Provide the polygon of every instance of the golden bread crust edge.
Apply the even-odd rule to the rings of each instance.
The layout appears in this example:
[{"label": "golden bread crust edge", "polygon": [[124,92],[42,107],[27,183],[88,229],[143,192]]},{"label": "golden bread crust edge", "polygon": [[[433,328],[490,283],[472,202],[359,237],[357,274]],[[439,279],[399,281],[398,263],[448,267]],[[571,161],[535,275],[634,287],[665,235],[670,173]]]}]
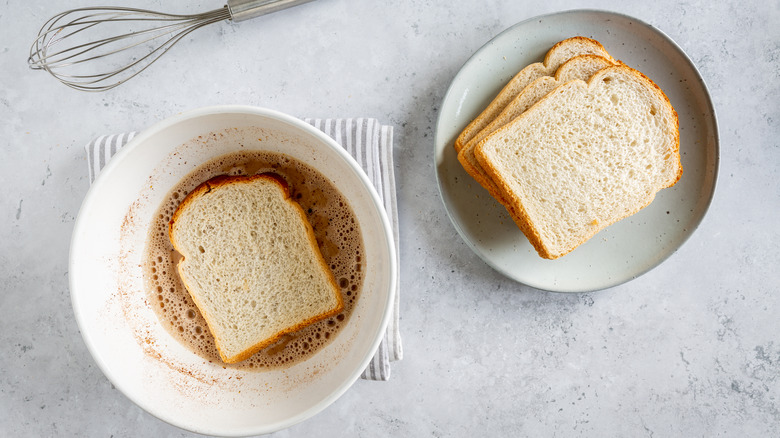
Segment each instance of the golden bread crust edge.
[{"label": "golden bread crust edge", "polygon": [[554,56],[556,51],[565,45],[572,44],[578,44],[591,45],[604,52],[608,59],[614,60],[608,53],[601,43],[593,39],[581,36],[575,36],[563,40],[555,44],[546,52],[544,60],[541,62],[533,63],[525,67],[516,74],[510,80],[491,101],[486,108],[463,129],[456,139],[453,146],[458,153],[468,142],[472,137],[482,129],[499,114],[506,105],[499,104],[503,100],[511,101],[514,97],[506,98],[510,95],[519,93],[524,87],[518,87],[517,83],[530,68],[537,68],[541,66],[548,68],[551,61]]},{"label": "golden bread crust edge", "polygon": [[[476,155],[487,175],[491,178],[501,194],[503,200],[502,204],[506,209],[512,219],[526,237],[537,252],[541,258],[552,259],[557,258],[550,253],[545,246],[536,227],[532,223],[528,214],[517,196],[509,189],[508,185],[494,168],[486,161],[482,162],[481,148],[479,148]],[[494,133],[482,140],[478,145],[478,147],[488,140]]]},{"label": "golden bread crust edge", "polygon": [[181,252],[175,238],[174,228],[176,220],[194,199],[207,193],[214,188],[234,183],[250,183],[258,179],[267,179],[274,182],[282,188],[285,200],[293,206],[305,224],[309,241],[315,251],[318,261],[322,268],[327,274],[328,279],[335,293],[338,303],[336,307],[325,313],[317,315],[291,327],[285,329],[233,356],[226,356],[220,347],[220,340],[212,329],[212,324],[199,299],[193,294],[189,294],[202,316],[206,321],[209,331],[215,339],[215,344],[222,361],[229,364],[240,362],[247,359],[259,351],[277,342],[282,336],[292,333],[310,325],[338,314],[344,309],[343,297],[330,268],[324,260],[316,240],[313,229],[301,206],[291,198],[288,184],[281,176],[270,172],[250,176],[242,175],[221,175],[213,177],[197,186],[181,202],[174,213],[169,223],[169,238],[176,251],[180,252],[183,256],[177,266],[177,271],[185,287],[189,293],[189,289],[182,274],[182,266],[187,256]]},{"label": "golden bread crust edge", "polygon": [[[475,163],[469,157],[475,155],[474,150],[479,141],[477,141],[483,131],[488,130],[492,133],[501,128],[504,125],[497,126],[498,122],[502,117],[523,95],[526,91],[544,77],[540,77],[529,84],[514,97],[501,111],[498,115],[479,131],[458,151],[457,157],[466,172],[495,198],[504,205],[506,205],[503,193],[495,184],[492,178],[484,171],[475,156]],[[605,62],[605,67],[613,65],[623,64],[610,57],[592,54],[585,54],[573,57],[562,64],[551,77],[557,82],[561,81],[561,76],[565,70],[565,66],[570,63],[580,62],[583,60],[599,60]],[[584,37],[574,37],[587,40],[597,45],[601,46],[597,41],[588,39]],[[561,83],[556,85],[552,92],[565,83]],[[489,134],[482,138],[486,138]]]},{"label": "golden bread crust edge", "polygon": [[606,58],[615,61],[608,53],[606,49],[601,43],[594,39],[582,36],[575,36],[563,40],[553,45],[551,49],[546,53],[544,61],[543,61],[545,65],[549,65],[553,56],[555,56],[557,50],[565,44],[578,44],[591,45],[597,48],[607,54]]},{"label": "golden bread crust edge", "polygon": [[[531,108],[503,127],[495,131],[477,144],[475,152],[477,160],[500,191],[504,205],[512,218],[541,257],[547,259],[556,259],[569,253],[590,239],[603,229],[638,212],[651,204],[660,190],[674,186],[681,178],[683,171],[679,149],[679,116],[667,96],[657,84],[644,74],[622,63],[614,65],[601,70],[595,74],[586,82],[588,89],[605,75],[614,69],[618,69],[629,72],[648,84],[650,88],[667,107],[672,115],[674,139],[672,146],[672,151],[676,157],[678,171],[674,180],[664,187],[660,187],[650,196],[645,204],[614,220],[606,222],[601,222],[587,233],[585,238],[560,253],[555,254],[550,252],[541,239],[539,232],[533,224],[519,198],[512,192],[504,179],[485,157],[481,147],[492,137],[504,129],[508,129],[534,109]],[[563,85],[542,98],[537,104],[545,100],[562,89]],[[585,82],[576,80],[571,82]]]},{"label": "golden bread crust edge", "polygon": [[498,188],[490,177],[487,177],[481,172],[469,161],[465,155],[465,149],[460,151],[457,156],[458,160],[466,172],[494,198],[501,203],[505,204],[503,193]]},{"label": "golden bread crust edge", "polygon": [[680,147],[679,116],[667,95],[663,91],[653,80],[641,72],[630,67],[623,65],[642,78],[651,85],[654,92],[661,97],[672,114],[674,127],[674,138],[673,153],[676,157],[678,170],[676,179],[664,188],[668,188],[673,186],[681,179],[683,172],[683,168],[681,160]]}]

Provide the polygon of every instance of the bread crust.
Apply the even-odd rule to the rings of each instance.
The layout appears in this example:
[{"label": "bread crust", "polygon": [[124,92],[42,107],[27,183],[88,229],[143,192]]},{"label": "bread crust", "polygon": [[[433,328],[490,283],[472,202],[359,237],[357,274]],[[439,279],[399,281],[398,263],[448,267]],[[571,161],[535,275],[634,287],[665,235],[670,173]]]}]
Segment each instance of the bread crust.
[{"label": "bread crust", "polygon": [[545,95],[564,84],[570,68],[581,65],[596,65],[606,67],[620,62],[598,55],[587,54],[576,56],[568,60],[557,69],[554,76],[545,76],[538,78],[526,87],[502,110],[500,114],[474,136],[458,153],[458,159],[466,172],[471,176],[496,199],[503,204],[506,205],[502,192],[494,183],[478,162],[475,155],[475,146],[484,138],[528,109],[522,110],[523,105],[531,106],[536,102],[532,100],[534,93],[544,90]]},{"label": "bread crust", "polygon": [[[330,269],[321,253],[312,227],[308,220],[302,207],[290,197],[289,186],[284,178],[277,174],[269,172],[249,176],[241,175],[222,175],[216,176],[200,184],[184,198],[174,213],[169,223],[169,237],[175,250],[182,253],[182,258],[177,266],[177,270],[181,280],[207,324],[209,331],[214,338],[217,349],[222,361],[229,364],[240,362],[247,359],[259,351],[274,344],[285,335],[295,332],[309,325],[336,315],[343,310],[344,306],[342,294]],[[220,345],[221,341],[213,329],[213,323],[210,319],[205,307],[196,294],[191,293],[191,288],[184,279],[185,277],[182,273],[182,267],[187,255],[183,254],[175,237],[174,228],[179,217],[190,205],[197,198],[205,195],[215,188],[232,184],[245,184],[254,182],[259,179],[264,179],[274,182],[282,189],[285,201],[294,207],[305,225],[308,240],[316,255],[319,264],[327,276],[338,302],[337,306],[329,311],[307,319],[293,326],[276,333],[270,337],[264,339],[241,352],[231,356],[226,355]]]},{"label": "bread crust", "polygon": [[610,72],[618,70],[635,76],[647,86],[666,107],[672,116],[673,130],[673,142],[671,150],[677,161],[677,173],[674,179],[662,187],[658,187],[645,204],[633,209],[626,214],[612,220],[600,222],[591,227],[579,242],[559,252],[552,252],[545,244],[537,227],[531,219],[521,200],[510,187],[506,178],[493,164],[483,149],[492,137],[499,135],[505,130],[511,130],[513,125],[520,123],[534,111],[538,110],[539,104],[555,95],[574,82],[585,82],[580,80],[571,81],[564,86],[557,88],[542,99],[535,105],[508,124],[494,132],[477,144],[475,152],[476,158],[489,177],[498,189],[511,217],[525,235],[541,257],[548,259],[555,259],[567,254],[591,238],[600,231],[610,225],[636,213],[650,204],[661,189],[670,187],[677,183],[681,177],[683,171],[679,151],[679,121],[677,113],[665,93],[649,78],[640,72],[621,63],[601,70],[592,76],[586,84],[588,90]]},{"label": "bread crust", "polygon": [[[480,131],[502,111],[510,101],[516,97],[530,82],[541,76],[549,75],[565,61],[555,58],[578,46],[585,46],[581,54],[591,53],[599,55],[614,61],[603,46],[598,41],[582,36],[575,36],[561,41],[556,44],[547,52],[543,61],[531,64],[520,71],[508,82],[481,113],[466,126],[456,139],[454,143],[454,148],[458,152]],[[542,75],[534,74],[535,70],[541,71]]]}]

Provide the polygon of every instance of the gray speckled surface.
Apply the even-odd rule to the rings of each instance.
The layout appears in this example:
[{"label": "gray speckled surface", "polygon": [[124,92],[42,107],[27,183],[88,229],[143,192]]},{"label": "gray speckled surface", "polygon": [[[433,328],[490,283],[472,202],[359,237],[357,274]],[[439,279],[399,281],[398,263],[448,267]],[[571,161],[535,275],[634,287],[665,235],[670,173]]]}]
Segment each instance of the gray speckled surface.
[{"label": "gray speckled surface", "polygon": [[[319,0],[309,5],[236,25],[221,23],[191,35],[144,75],[109,93],[79,94],[26,67],[27,48],[42,22],[59,9],[86,3],[34,1],[9,3],[0,10],[0,183],[4,188],[0,204],[0,436],[190,436],[138,409],[105,379],[86,350],[71,310],[67,279],[70,232],[88,186],[83,144],[97,134],[142,128],[182,110],[213,104],[235,103],[265,106],[301,117],[376,117],[395,126],[395,152],[401,231],[403,361],[394,364],[391,382],[358,382],[323,413],[276,436],[510,436],[776,436],[780,434],[780,274],[780,234],[778,230],[780,151],[780,6],[779,2],[627,1],[617,6],[608,1],[472,2]],[[604,291],[578,295],[550,294],[519,285],[496,273],[469,250],[449,221],[435,185],[433,139],[439,103],[457,70],[475,50],[506,27],[535,15],[579,7],[614,9],[658,26],[689,54],[707,83],[720,121],[721,163],[718,188],[708,215],[693,237],[665,263],[635,281]],[[137,1],[134,6],[180,11],[212,9],[215,2]],[[353,56],[362,50],[370,53],[361,60]]]}]

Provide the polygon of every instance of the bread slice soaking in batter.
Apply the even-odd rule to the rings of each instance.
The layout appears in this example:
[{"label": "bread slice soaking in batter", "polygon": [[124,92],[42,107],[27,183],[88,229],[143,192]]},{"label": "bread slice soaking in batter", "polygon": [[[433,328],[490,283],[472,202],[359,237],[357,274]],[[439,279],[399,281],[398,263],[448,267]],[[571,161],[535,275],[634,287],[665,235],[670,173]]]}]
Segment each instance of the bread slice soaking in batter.
[{"label": "bread slice soaking in batter", "polygon": [[170,223],[170,238],[174,248],[184,256],[177,267],[182,281],[206,321],[222,360],[226,363],[239,362],[279,340],[282,336],[339,313],[343,307],[341,293],[317,245],[312,228],[300,206],[290,198],[287,185],[282,178],[271,173],[252,176],[219,176],[206,181],[191,192],[178,207]]}]

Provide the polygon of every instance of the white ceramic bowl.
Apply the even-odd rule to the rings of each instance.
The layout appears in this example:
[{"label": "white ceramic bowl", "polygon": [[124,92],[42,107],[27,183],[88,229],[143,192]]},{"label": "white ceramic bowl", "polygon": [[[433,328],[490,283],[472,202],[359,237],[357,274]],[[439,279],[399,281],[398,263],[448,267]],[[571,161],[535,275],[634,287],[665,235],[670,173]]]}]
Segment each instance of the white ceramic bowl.
[{"label": "white ceramic bowl", "polygon": [[[167,119],[139,134],[108,163],[91,188],[81,208],[72,237],[70,260],[70,284],[73,308],[86,345],[103,372],[118,389],[146,411],[171,424],[197,433],[237,436],[265,433],[283,429],[306,419],[326,408],[351,386],[370,361],[379,344],[389,319],[397,267],[389,223],[379,198],[364,172],[346,151],[322,132],[299,120],[274,111],[246,106],[221,106],[195,110]],[[308,360],[285,369],[260,372],[239,371],[206,361],[180,344],[162,326],[147,301],[141,266],[150,219],[170,189],[183,177],[204,162],[239,149],[259,149],[285,153],[313,167],[330,179],[349,201],[359,221],[365,246],[366,275],[363,290],[347,324],[333,341]],[[196,137],[229,129],[226,141],[210,142],[208,148]],[[257,141],[257,128],[262,129],[262,141]]]}]

